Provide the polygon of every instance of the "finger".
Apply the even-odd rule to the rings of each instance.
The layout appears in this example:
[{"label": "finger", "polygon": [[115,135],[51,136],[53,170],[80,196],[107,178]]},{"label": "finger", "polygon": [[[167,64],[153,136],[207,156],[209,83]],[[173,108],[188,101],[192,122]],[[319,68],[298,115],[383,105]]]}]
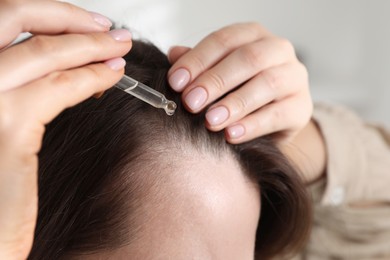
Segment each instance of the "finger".
[{"label": "finger", "polygon": [[126,30],[115,30],[105,33],[79,34],[71,34],[56,36],[38,36],[34,37],[22,44],[14,46],[0,53],[0,61],[8,61],[0,64],[0,80],[1,78],[0,92],[17,87],[39,78],[51,72],[58,70],[63,70],[84,65],[92,62],[96,62],[110,59],[116,57],[120,57],[126,54],[131,47],[131,34]]},{"label": "finger", "polygon": [[214,101],[242,83],[248,80],[258,73],[270,67],[279,65],[294,56],[291,55],[286,58],[286,53],[290,53],[286,49],[293,48],[276,38],[248,44],[238,49],[229,55],[222,61],[197,78],[183,93],[183,100],[186,107],[189,111],[195,113],[200,111],[207,105]]},{"label": "finger", "polygon": [[[0,146],[2,150],[7,152],[0,157],[0,206],[7,209],[0,214],[0,225],[2,232],[0,232],[0,247],[6,252],[7,246],[19,245],[17,252],[12,251],[12,256],[21,259],[26,259],[32,243],[37,211],[37,186],[36,177],[38,161],[36,155],[40,149],[44,126],[65,108],[76,104],[87,98],[96,92],[101,91],[117,82],[123,74],[124,60],[120,58],[107,61],[103,64],[95,64],[68,71],[54,73],[27,86],[10,91],[2,94],[0,102],[2,109],[11,112],[2,114],[2,132]],[[25,138],[27,129],[29,135],[37,136],[37,138]],[[15,148],[23,146],[22,154]],[[41,121],[38,125],[36,120]],[[23,123],[29,126],[24,127]]]},{"label": "finger", "polygon": [[[54,72],[43,78],[33,82],[23,87],[7,92],[6,95],[14,95],[14,101],[20,104],[17,111],[13,111],[14,117],[24,118],[34,120],[39,120],[42,124],[46,124],[56,117],[61,111],[78,103],[90,97],[94,94],[109,88],[119,81],[123,75],[125,62],[121,57],[102,63],[93,64],[78,68],[66,71]],[[6,100],[12,100],[11,97]]]},{"label": "finger", "polygon": [[175,46],[171,48],[170,48],[168,52],[168,59],[171,64],[174,64],[178,59],[189,51],[191,50],[191,48],[182,46]]},{"label": "finger", "polygon": [[[190,51],[185,55],[182,56],[172,67],[168,72],[169,82],[173,89],[181,92],[188,83],[199,76],[200,74],[214,65],[224,57],[238,47],[254,41],[259,40],[269,34],[266,30],[256,23],[244,23],[242,24],[237,24],[223,28],[211,34],[204,39]],[[187,79],[185,80],[180,80],[180,77]]]},{"label": "finger", "polygon": [[104,95],[105,91],[101,91],[96,93],[92,96],[97,99],[98,99],[102,97]]},{"label": "finger", "polygon": [[[249,115],[243,119],[225,129],[225,135],[228,142],[235,144],[246,142],[255,138],[273,133],[282,132],[285,138],[292,136],[308,122],[313,110],[313,106],[312,102],[307,102],[309,94],[305,94],[300,97],[292,96],[286,99],[275,102],[268,105]],[[288,129],[284,133],[284,129]]]},{"label": "finger", "polygon": [[209,130],[214,131],[219,131],[232,124],[271,102],[280,100],[300,91],[307,91],[308,85],[308,77],[303,77],[300,75],[307,75],[307,71],[303,65],[295,62],[282,65],[265,70],[250,80],[241,87],[229,94],[221,100],[211,106],[206,114],[206,125]]},{"label": "finger", "polygon": [[38,203],[37,181],[38,161],[35,157],[34,161],[29,160],[30,165],[27,168],[25,164],[20,164],[18,160],[9,155],[8,151],[2,154],[2,157],[9,157],[0,159],[0,206],[2,210],[0,214],[0,255],[1,259],[27,259],[33,243]]},{"label": "finger", "polygon": [[72,33],[82,33],[98,31],[108,31],[112,24],[108,18],[96,13],[92,13],[68,3],[56,1],[16,1],[10,0],[0,2],[0,33],[1,37],[0,42],[0,49],[10,43],[22,32],[30,32],[34,34],[49,34]]}]

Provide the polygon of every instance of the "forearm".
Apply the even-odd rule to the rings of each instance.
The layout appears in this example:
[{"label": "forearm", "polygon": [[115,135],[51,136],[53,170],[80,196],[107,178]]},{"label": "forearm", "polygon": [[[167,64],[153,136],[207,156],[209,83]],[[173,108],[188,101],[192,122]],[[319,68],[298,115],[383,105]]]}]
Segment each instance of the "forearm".
[{"label": "forearm", "polygon": [[303,180],[307,183],[311,183],[319,179],[325,175],[327,158],[326,146],[321,132],[314,120],[312,119],[300,133],[290,142],[282,147],[282,150],[285,154],[298,168],[302,174]]}]

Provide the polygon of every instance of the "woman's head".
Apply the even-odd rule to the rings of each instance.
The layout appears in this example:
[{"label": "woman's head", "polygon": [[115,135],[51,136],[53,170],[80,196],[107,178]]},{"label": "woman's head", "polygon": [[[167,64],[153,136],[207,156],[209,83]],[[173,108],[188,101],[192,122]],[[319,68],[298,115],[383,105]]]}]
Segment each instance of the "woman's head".
[{"label": "woman's head", "polygon": [[255,249],[257,255],[264,258],[280,253],[287,253],[301,246],[308,233],[311,213],[308,199],[296,172],[269,139],[263,138],[241,145],[228,145],[222,133],[211,133],[203,126],[204,114],[194,115],[187,113],[181,104],[179,95],[171,91],[166,80],[166,75],[170,65],[165,55],[150,44],[134,42],[132,51],[125,57],[127,61],[126,74],[158,90],[177,103],[178,107],[174,116],[170,117],[163,111],[152,107],[117,89],[111,89],[100,100],[91,99],[65,111],[48,126],[40,156],[39,183],[39,213],[34,245],[30,259],[50,259],[64,257],[85,258],[89,255],[96,256],[144,259],[167,258],[178,259],[192,257],[196,258],[241,259],[253,257]]}]

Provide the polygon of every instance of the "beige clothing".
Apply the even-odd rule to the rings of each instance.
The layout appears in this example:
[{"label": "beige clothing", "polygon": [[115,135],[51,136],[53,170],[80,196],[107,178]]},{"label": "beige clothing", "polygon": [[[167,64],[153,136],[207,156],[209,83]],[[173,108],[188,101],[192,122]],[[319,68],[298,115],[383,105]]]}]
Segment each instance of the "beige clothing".
[{"label": "beige clothing", "polygon": [[381,128],[366,124],[353,113],[344,108],[321,105],[316,105],[314,116],[324,136],[328,152],[327,177],[310,186],[315,207],[314,224],[310,240],[305,249],[297,259],[307,259],[311,260],[324,259],[390,259],[390,133]]}]

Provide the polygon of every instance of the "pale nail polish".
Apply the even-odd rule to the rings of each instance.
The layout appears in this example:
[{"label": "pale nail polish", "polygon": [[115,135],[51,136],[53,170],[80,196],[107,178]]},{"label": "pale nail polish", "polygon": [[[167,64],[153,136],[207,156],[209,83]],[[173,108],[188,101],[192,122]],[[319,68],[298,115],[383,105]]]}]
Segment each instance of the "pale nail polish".
[{"label": "pale nail polish", "polygon": [[104,27],[109,28],[112,26],[112,22],[106,17],[100,14],[94,12],[90,12],[91,15],[94,21],[100,25]]},{"label": "pale nail polish", "polygon": [[117,29],[115,30],[109,31],[108,34],[112,36],[116,41],[123,41],[123,42],[127,41],[131,41],[132,37],[132,35],[128,30],[122,29]]},{"label": "pale nail polish", "polygon": [[207,93],[205,89],[201,87],[197,87],[195,88],[189,92],[185,98],[185,102],[189,108],[193,111],[197,111],[199,109],[203,106],[207,99]]},{"label": "pale nail polish", "polygon": [[241,125],[234,125],[236,126],[229,127],[227,130],[228,134],[230,138],[235,139],[242,137],[245,133],[245,130],[243,126]]},{"label": "pale nail polish", "polygon": [[124,68],[126,64],[126,61],[122,58],[116,58],[109,60],[105,61],[105,64],[111,69],[115,71],[116,71],[120,70]]},{"label": "pale nail polish", "polygon": [[226,107],[222,106],[211,109],[205,114],[208,123],[213,126],[221,124],[227,120],[229,116],[229,112]]},{"label": "pale nail polish", "polygon": [[171,87],[176,91],[180,91],[184,89],[185,86],[189,83],[190,79],[190,74],[188,70],[181,68],[177,70],[169,77],[169,82]]}]

